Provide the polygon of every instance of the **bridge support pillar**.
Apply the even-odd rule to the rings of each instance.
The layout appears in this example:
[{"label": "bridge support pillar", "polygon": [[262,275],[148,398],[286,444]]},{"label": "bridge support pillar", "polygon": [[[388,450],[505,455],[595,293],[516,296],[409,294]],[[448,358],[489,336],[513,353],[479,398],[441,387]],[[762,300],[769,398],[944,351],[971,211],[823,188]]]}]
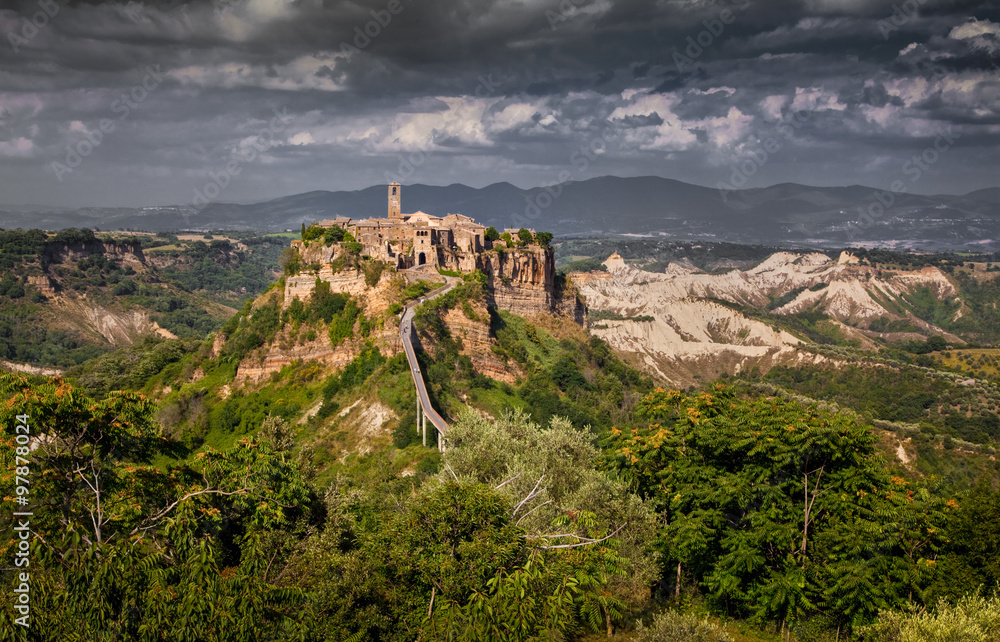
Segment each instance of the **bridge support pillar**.
[{"label": "bridge support pillar", "polygon": [[427,418],[426,412],[423,412],[422,419],[422,434],[423,446],[426,447],[427,445],[427,432],[426,428]]}]

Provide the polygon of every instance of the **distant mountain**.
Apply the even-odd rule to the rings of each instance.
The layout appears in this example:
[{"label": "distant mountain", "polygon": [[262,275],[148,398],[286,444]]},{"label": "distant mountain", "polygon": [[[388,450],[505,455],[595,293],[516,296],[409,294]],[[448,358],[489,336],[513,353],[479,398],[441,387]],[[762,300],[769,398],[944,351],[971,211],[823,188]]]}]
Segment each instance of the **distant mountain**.
[{"label": "distant mountain", "polygon": [[[508,183],[498,183],[479,189],[457,184],[445,186],[405,185],[402,209],[407,212],[422,210],[432,214],[462,213],[494,227],[530,227],[554,232],[558,236],[602,234],[633,234],[773,245],[832,246],[878,244],[901,248],[1000,250],[1000,188],[983,189],[962,196],[894,194],[863,186],[815,187],[789,183],[727,192],[660,177],[623,178],[609,176],[524,191]],[[386,215],[386,194],[384,185],[353,191],[315,191],[248,205],[213,203],[199,211],[189,206],[71,210],[59,209],[27,211],[22,207],[0,212],[0,226],[60,228],[78,226],[156,231],[186,229],[253,229],[269,231],[298,228],[302,223],[340,216],[359,218]]]}]

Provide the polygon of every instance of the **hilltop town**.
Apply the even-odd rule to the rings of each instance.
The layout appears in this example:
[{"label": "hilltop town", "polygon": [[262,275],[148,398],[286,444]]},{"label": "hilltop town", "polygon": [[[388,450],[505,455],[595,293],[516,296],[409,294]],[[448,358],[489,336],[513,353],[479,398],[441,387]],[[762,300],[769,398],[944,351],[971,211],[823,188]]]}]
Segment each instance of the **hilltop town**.
[{"label": "hilltop town", "polygon": [[[314,225],[324,229],[340,228],[346,231],[352,239],[362,245],[361,253],[373,259],[385,262],[401,270],[426,265],[437,268],[469,272],[479,269],[477,261],[480,254],[495,247],[512,247],[537,241],[539,245],[548,246],[552,234],[535,235],[534,230],[505,230],[502,234],[493,228],[489,228],[462,214],[450,214],[440,217],[420,211],[404,215],[401,210],[402,186],[395,181],[388,185],[388,217],[355,219],[343,216],[321,221]],[[293,246],[303,248],[302,242],[293,242]]]},{"label": "hilltop town", "polygon": [[[395,182],[388,185],[387,216],[383,218],[357,218],[341,216],[303,227],[303,239],[291,241],[299,265],[312,268],[286,278],[286,301],[310,296],[317,279],[331,283],[332,290],[348,287],[337,260],[350,256],[357,256],[395,269],[471,273],[478,271],[486,277],[489,306],[527,316],[542,313],[553,313],[567,316],[582,325],[585,321],[585,308],[574,287],[557,278],[550,234],[527,229],[498,231],[480,224],[467,215],[449,213],[444,216],[436,216],[420,211],[407,214],[402,213],[402,186]],[[358,294],[370,287],[354,278],[346,292]]]}]

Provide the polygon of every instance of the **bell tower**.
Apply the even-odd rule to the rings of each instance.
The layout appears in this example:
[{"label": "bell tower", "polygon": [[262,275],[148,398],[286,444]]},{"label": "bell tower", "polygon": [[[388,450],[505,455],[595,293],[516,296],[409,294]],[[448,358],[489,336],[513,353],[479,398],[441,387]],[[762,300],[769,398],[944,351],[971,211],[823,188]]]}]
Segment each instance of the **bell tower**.
[{"label": "bell tower", "polygon": [[388,185],[388,217],[392,219],[401,218],[401,185],[395,181]]}]

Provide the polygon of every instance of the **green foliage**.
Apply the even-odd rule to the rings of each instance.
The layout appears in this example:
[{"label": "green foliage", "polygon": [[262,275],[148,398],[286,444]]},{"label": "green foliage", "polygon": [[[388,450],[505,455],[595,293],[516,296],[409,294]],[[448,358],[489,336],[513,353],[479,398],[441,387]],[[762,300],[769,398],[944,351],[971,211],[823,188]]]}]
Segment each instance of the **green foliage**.
[{"label": "green foliage", "polygon": [[89,393],[99,396],[114,390],[137,390],[142,388],[148,380],[161,371],[169,364],[177,362],[193,349],[197,344],[180,340],[168,340],[148,335],[143,340],[132,345],[101,356],[90,361],[81,368],[78,375],[79,385]]},{"label": "green foliage", "polygon": [[1000,494],[993,489],[984,477],[967,496],[962,499],[949,527],[951,544],[949,553],[942,561],[942,572],[933,588],[935,593],[951,599],[962,597],[970,588],[984,587],[988,590],[1000,586]]},{"label": "green foliage", "polygon": [[220,331],[228,337],[222,354],[230,359],[240,360],[250,352],[270,342],[275,336],[281,325],[281,314],[279,306],[276,302],[265,303],[254,310],[252,301],[248,301],[242,313],[233,317]]},{"label": "green foliage", "polygon": [[389,267],[386,263],[379,261],[369,261],[364,264],[363,268],[365,275],[365,283],[370,288],[376,286],[380,279],[383,272]]},{"label": "green foliage", "polygon": [[355,323],[361,312],[353,299],[349,299],[343,309],[330,320],[328,333],[330,341],[333,347],[337,346],[344,340],[352,336]]},{"label": "green foliage", "polygon": [[500,235],[494,226],[489,226],[485,231],[485,238],[491,242],[496,241],[500,239]]},{"label": "green foliage", "polygon": [[[322,389],[323,405],[318,414],[322,418],[330,415],[339,407],[333,400],[338,393],[349,390],[361,385],[385,363],[386,359],[377,348],[369,344],[339,373],[330,377]],[[411,427],[415,419],[410,422]]]},{"label": "green foliage", "polygon": [[392,433],[393,445],[398,449],[402,450],[412,445],[416,445],[421,443],[421,438],[420,433],[417,427],[417,414],[414,409],[410,409],[403,413],[399,420]]},{"label": "green foliage", "polygon": [[[928,421],[940,430],[974,443],[987,443],[1000,438],[1000,417],[990,408],[1000,397],[1000,393],[991,387],[984,390],[960,385],[944,376],[929,376],[927,372],[914,367],[881,367],[861,365],[849,365],[839,367],[817,366],[790,367],[780,366],[771,369],[762,379],[812,398],[836,401],[841,405],[883,420],[909,422]],[[971,416],[951,411],[956,407],[970,410]]]},{"label": "green foliage", "polygon": [[61,243],[69,246],[89,243],[97,240],[93,230],[86,228],[76,229],[78,228],[67,228],[57,232],[51,240],[54,243]]},{"label": "green foliage", "polygon": [[[599,468],[600,454],[593,444],[591,435],[574,429],[565,419],[554,418],[544,430],[521,411],[507,411],[497,420],[486,419],[477,413],[466,411],[451,426],[444,460],[459,478],[495,486],[515,504],[531,497],[516,513],[518,523],[528,534],[537,536],[548,532],[552,524],[569,515],[581,515],[586,512],[592,516],[591,527],[606,534],[625,526],[613,545],[621,556],[621,574],[606,576],[608,585],[620,599],[631,602],[644,599],[657,574],[656,560],[647,547],[654,537],[655,516],[620,480],[612,480]],[[570,522],[566,522],[560,532],[567,532]]]},{"label": "green foliage", "polygon": [[343,312],[350,298],[347,294],[331,292],[330,283],[317,277],[310,300],[310,318],[315,321],[321,320],[329,325],[335,317]]},{"label": "green foliage", "polygon": [[862,630],[862,639],[883,642],[976,642],[1000,639],[1000,597],[985,598],[979,595],[973,595],[962,598],[954,604],[943,601],[939,602],[936,609],[927,612],[914,609],[902,612],[882,612],[875,624]]},{"label": "green foliage", "polygon": [[326,229],[316,224],[312,224],[304,229],[301,234],[301,241],[306,242],[317,240],[322,238]]},{"label": "green foliage", "polygon": [[875,449],[876,436],[850,418],[774,397],[741,397],[722,385],[710,392],[690,396],[676,391],[658,391],[644,400],[637,414],[648,421],[648,428],[616,436],[614,463],[618,470],[656,504],[667,523],[662,542],[668,568],[679,565],[706,590],[717,607],[759,621],[795,622],[816,611],[835,614],[841,624],[850,627],[868,623],[880,609],[900,606],[910,600],[919,600],[936,575],[935,557],[945,544],[943,532],[948,508],[943,499],[888,473]]},{"label": "green foliage", "polygon": [[114,294],[117,296],[123,296],[136,294],[138,291],[138,286],[132,279],[126,278],[118,283],[114,289]]},{"label": "green foliage", "polygon": [[45,249],[46,233],[38,229],[28,230],[18,230],[0,230],[0,269],[9,269],[19,265],[25,260],[31,260]]},{"label": "green foliage", "polygon": [[249,233],[230,234],[239,241],[240,247],[222,239],[215,239],[209,244],[199,241],[184,246],[177,254],[177,261],[158,269],[159,273],[182,286],[186,291],[201,293],[213,300],[228,305],[262,294],[273,282],[279,271],[289,274],[295,273],[299,265],[290,267],[288,255],[284,253],[288,242],[282,237]]},{"label": "green foliage", "polygon": [[607,267],[603,264],[604,258],[589,258],[572,261],[560,268],[560,271],[565,273],[578,272],[600,271],[607,272]]},{"label": "green foliage", "polygon": [[585,341],[567,339],[559,341],[521,318],[501,311],[493,320],[493,329],[499,345],[496,350],[499,354],[516,362],[529,374],[526,380],[516,392],[536,422],[546,423],[554,416],[567,417],[574,425],[589,426],[600,434],[606,434],[612,425],[629,423],[630,407],[653,387],[647,378],[620,360],[605,342],[594,336]]},{"label": "green foliage", "polygon": [[[32,452],[31,497],[36,516],[30,520],[34,537],[31,565],[32,595],[31,639],[90,640],[234,640],[299,634],[302,630],[301,593],[270,585],[263,569],[280,554],[280,548],[262,546],[263,542],[279,540],[308,501],[306,490],[294,469],[272,450],[249,440],[228,451],[203,453],[200,472],[181,466],[160,470],[145,463],[171,446],[158,435],[149,401],[133,393],[115,393],[99,402],[57,381],[34,386],[21,378],[0,374],[0,392],[11,401],[0,410],[0,421],[13,426],[15,414],[29,414],[33,434],[48,444]],[[1,453],[3,484],[13,484],[14,449],[5,443]],[[6,499],[0,521],[9,532],[13,498]],[[4,631],[12,630],[13,611],[9,600],[3,607]],[[6,593],[16,585],[15,575],[9,572],[1,578]],[[11,539],[0,544],[5,556],[12,559]],[[223,526],[229,530],[227,538],[211,539]]]},{"label": "green foliage", "polygon": [[291,276],[296,275],[303,270],[303,266],[300,253],[294,248],[288,247],[283,250],[279,256],[278,262],[282,273],[287,276]]},{"label": "green foliage", "polygon": [[518,239],[522,245],[527,245],[531,243],[534,239],[533,235],[531,231],[525,228],[520,228],[517,233]]},{"label": "green foliage", "polygon": [[595,322],[607,320],[629,320],[639,322],[651,322],[655,321],[655,317],[648,315],[626,316],[614,312],[598,309],[588,309],[588,319]]},{"label": "green foliage", "polygon": [[684,614],[671,610],[657,613],[648,627],[640,621],[636,627],[636,634],[633,638],[634,642],[731,642],[731,638],[724,628],[704,618],[700,619],[693,615]]},{"label": "green foliage", "polygon": [[403,301],[409,301],[420,297],[432,290],[435,286],[424,281],[416,281],[406,286],[403,292]]}]

